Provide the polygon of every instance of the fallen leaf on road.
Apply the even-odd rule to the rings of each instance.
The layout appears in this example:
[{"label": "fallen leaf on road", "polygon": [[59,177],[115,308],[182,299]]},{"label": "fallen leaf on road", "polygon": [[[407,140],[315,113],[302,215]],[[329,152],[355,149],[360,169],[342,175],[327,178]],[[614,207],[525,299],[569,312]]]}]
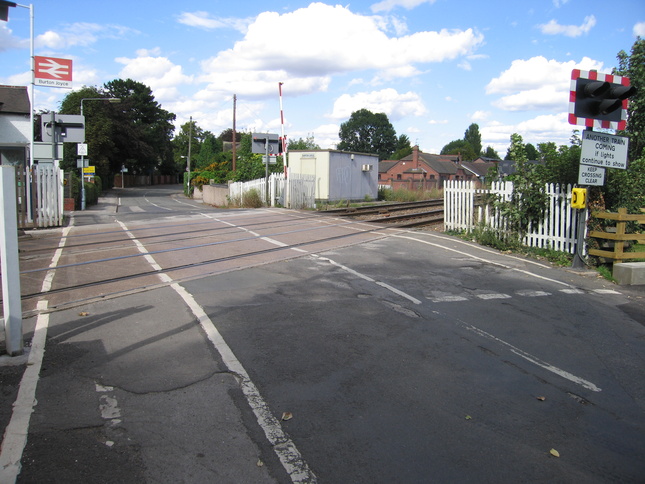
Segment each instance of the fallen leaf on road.
[{"label": "fallen leaf on road", "polygon": [[289,420],[293,418],[293,416],[291,412],[284,412],[282,415],[282,420],[285,421]]},{"label": "fallen leaf on road", "polygon": [[535,398],[540,401],[545,401],[546,398],[544,396],[540,396]]},{"label": "fallen leaf on road", "polygon": [[551,449],[549,453],[555,457],[560,457],[560,455],[558,451],[554,449]]},{"label": "fallen leaf on road", "polygon": [[466,415],[465,418],[466,420],[470,420],[473,418],[469,415]]},{"label": "fallen leaf on road", "polygon": [[258,460],[256,464],[257,467],[263,467],[264,465],[263,461],[262,460]]},{"label": "fallen leaf on road", "polygon": [[80,311],[79,316],[86,317],[84,316],[89,316],[89,312],[81,312]]}]

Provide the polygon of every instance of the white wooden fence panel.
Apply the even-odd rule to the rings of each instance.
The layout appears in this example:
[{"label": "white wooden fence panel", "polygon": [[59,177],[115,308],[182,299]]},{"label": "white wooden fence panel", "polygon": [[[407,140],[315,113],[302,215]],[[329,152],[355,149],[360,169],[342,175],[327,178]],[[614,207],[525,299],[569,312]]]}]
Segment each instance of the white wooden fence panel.
[{"label": "white wooden fence panel", "polygon": [[37,226],[41,228],[59,226],[63,224],[63,212],[64,203],[63,196],[63,185],[64,175],[63,170],[58,167],[58,164],[38,164],[33,167],[32,174],[35,186],[34,191],[35,198],[33,207],[34,213],[34,221]]},{"label": "white wooden fence panel", "polygon": [[[498,209],[490,204],[479,204],[475,213],[475,200],[477,196],[493,195],[507,201],[511,199],[513,188],[512,182],[493,182],[490,189],[475,189],[473,181],[447,181],[444,186],[444,225],[446,230],[471,230],[481,224],[499,232],[505,232],[508,228],[508,224]],[[532,247],[550,248],[564,252],[575,253],[577,240],[576,229],[579,212],[571,207],[571,185],[565,186],[550,184],[545,186],[545,191],[548,196],[548,206],[543,220],[531,226],[523,241],[525,245]]]},{"label": "white wooden fence panel", "polygon": [[[315,175],[290,174],[288,177],[283,174],[271,174],[268,181],[269,196],[269,200],[267,204],[274,207],[279,204],[288,208],[315,208]],[[267,183],[265,178],[243,182],[234,182],[229,185],[229,197],[232,199],[238,199],[243,202],[245,193],[253,189],[258,191],[265,198]]]}]

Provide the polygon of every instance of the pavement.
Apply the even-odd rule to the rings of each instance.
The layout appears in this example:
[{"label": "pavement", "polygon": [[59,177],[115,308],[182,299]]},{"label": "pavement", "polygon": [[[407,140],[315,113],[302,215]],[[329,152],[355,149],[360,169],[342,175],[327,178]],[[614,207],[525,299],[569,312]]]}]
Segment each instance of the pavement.
[{"label": "pavement", "polygon": [[[270,483],[291,481],[257,422],[242,390],[241,377],[229,369],[175,291],[168,286],[150,291],[48,313],[42,301],[39,310],[29,312],[23,323],[25,354],[17,357],[0,356],[0,424],[4,432],[0,454],[0,484],[16,482],[117,482],[121,483],[164,482]],[[117,196],[113,191],[85,211],[70,214],[80,225],[117,213]],[[4,333],[0,338],[0,353],[4,351]]]}]

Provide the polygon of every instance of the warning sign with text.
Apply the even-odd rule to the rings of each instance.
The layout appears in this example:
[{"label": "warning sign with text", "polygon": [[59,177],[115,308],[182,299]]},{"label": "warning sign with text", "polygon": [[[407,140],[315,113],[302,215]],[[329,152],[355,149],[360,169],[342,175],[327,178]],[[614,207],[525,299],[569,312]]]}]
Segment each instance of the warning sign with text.
[{"label": "warning sign with text", "polygon": [[579,169],[579,173],[578,184],[581,185],[600,186],[604,185],[605,173],[606,169],[594,166],[580,164]]},{"label": "warning sign with text", "polygon": [[597,132],[585,130],[582,135],[581,164],[610,168],[627,169],[628,142],[628,138]]}]

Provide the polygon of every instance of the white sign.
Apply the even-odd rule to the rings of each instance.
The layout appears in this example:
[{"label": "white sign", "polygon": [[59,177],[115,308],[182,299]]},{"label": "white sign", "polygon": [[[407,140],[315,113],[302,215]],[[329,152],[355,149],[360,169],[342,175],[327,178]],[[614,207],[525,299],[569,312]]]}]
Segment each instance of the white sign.
[{"label": "white sign", "polygon": [[604,185],[605,172],[605,168],[602,168],[594,166],[580,164],[579,173],[578,184],[583,185],[600,186]]},{"label": "white sign", "polygon": [[77,155],[80,156],[87,156],[88,154],[88,145],[85,143],[78,143],[77,146]]},{"label": "white sign", "polygon": [[628,138],[588,130],[584,130],[582,137],[582,146],[580,163],[586,165],[590,165],[602,167],[623,169],[627,169]]}]

